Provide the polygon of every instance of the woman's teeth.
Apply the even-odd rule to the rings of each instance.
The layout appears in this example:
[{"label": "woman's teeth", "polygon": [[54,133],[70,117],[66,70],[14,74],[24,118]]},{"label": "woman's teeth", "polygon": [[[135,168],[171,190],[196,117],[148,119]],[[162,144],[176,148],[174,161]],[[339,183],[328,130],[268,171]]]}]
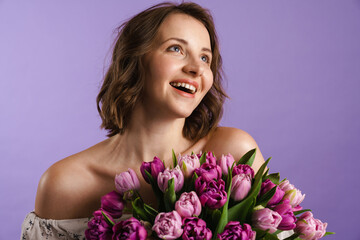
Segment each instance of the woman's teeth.
[{"label": "woman's teeth", "polygon": [[178,89],[192,94],[196,92],[196,88],[194,86],[187,83],[173,82],[171,82],[170,85]]}]

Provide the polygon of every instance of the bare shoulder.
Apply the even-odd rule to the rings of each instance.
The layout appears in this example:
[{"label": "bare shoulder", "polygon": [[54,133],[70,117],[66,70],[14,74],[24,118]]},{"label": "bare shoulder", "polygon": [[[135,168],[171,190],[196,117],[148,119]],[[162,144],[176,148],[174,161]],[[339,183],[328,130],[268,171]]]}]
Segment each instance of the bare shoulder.
[{"label": "bare shoulder", "polygon": [[49,219],[68,219],[90,217],[92,212],[99,208],[101,196],[110,191],[107,186],[113,186],[110,178],[109,185],[105,174],[94,171],[94,159],[89,158],[88,150],[84,151],[61,160],[52,165],[42,176],[39,182],[35,204],[35,212],[39,217]]},{"label": "bare shoulder", "polygon": [[264,162],[264,159],[258,146],[256,142],[252,136],[246,132],[240,129],[228,127],[218,127],[213,133],[210,137],[206,145],[206,150],[215,152],[216,155],[230,153],[234,156],[235,160],[239,160],[245,153],[252,149],[256,148],[257,150],[255,159],[253,167],[256,172]]}]

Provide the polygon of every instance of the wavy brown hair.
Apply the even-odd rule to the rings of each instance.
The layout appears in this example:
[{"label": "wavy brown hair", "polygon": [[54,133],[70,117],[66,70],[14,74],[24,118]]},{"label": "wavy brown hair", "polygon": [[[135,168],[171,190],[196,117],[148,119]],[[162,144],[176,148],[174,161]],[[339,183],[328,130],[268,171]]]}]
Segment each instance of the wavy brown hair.
[{"label": "wavy brown hair", "polygon": [[223,104],[227,96],[222,86],[222,61],[219,50],[218,41],[214,25],[213,19],[209,11],[194,3],[184,3],[178,4],[166,2],[151,7],[135,16],[128,21],[124,23],[117,29],[118,33],[117,39],[114,48],[110,66],[106,74],[100,91],[97,97],[97,108],[102,119],[102,123],[101,127],[106,129],[109,137],[118,133],[123,134],[129,122],[135,105],[141,101],[145,77],[145,69],[142,63],[142,59],[146,53],[150,52],[156,35],[161,24],[168,15],[175,13],[183,13],[195,18],[203,24],[209,32],[212,54],[213,58],[210,67],[212,71],[214,79],[212,87],[189,117],[186,118],[183,130],[183,135],[189,139],[197,140],[205,136],[218,125],[223,113]]}]

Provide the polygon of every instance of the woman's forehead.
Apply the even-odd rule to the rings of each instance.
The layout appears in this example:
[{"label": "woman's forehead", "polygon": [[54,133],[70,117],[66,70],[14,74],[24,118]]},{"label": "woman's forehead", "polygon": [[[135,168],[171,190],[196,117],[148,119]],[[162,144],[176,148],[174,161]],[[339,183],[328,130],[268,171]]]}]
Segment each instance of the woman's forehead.
[{"label": "woman's forehead", "polygon": [[162,42],[168,39],[173,38],[182,39],[192,44],[199,44],[201,48],[207,48],[211,49],[210,38],[209,34],[206,28],[203,23],[191,16],[186,14],[180,13],[173,13],[166,17],[162,24],[160,26],[157,35],[157,39]]}]

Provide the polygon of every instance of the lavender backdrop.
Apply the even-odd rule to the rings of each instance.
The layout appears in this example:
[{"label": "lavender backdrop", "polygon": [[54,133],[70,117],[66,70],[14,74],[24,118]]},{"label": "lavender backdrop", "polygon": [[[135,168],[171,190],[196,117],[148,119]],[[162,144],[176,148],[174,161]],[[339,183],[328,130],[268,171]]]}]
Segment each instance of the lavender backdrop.
[{"label": "lavender backdrop", "polygon": [[[359,104],[360,70],[360,0],[239,1],[203,1],[197,2],[210,9],[214,16],[220,38],[227,79],[227,89],[231,99],[227,104],[222,124],[246,130],[256,139],[265,157],[273,157],[270,166],[271,172],[280,171],[283,177],[287,177],[307,195],[303,206],[313,209],[315,216],[329,223],[328,229],[338,233],[326,239],[360,239],[358,230],[359,188],[357,173],[359,172],[358,150],[360,142]],[[119,23],[158,1],[20,1],[0,0],[0,151],[1,155],[0,182],[1,199],[0,239],[19,239],[20,226],[26,214],[33,209],[37,185],[41,175],[51,164],[67,156],[82,150],[104,139],[106,133],[98,128],[100,123],[94,101],[110,55],[110,47],[114,37],[113,30]]]}]

